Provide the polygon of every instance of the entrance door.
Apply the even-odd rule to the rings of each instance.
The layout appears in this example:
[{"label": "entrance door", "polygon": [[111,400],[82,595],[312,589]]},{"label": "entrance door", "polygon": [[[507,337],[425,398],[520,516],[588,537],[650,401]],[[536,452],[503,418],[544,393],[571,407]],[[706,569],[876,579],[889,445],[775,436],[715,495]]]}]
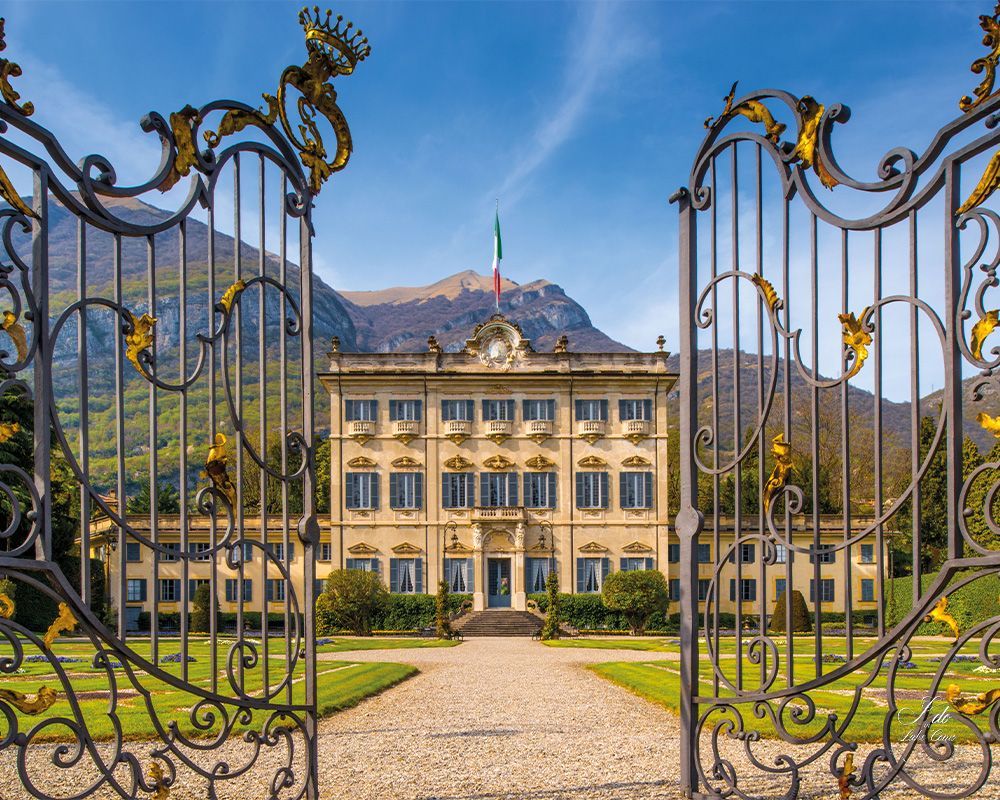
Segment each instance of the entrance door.
[{"label": "entrance door", "polygon": [[488,607],[511,607],[511,564],[509,558],[489,558],[487,566],[488,588]]}]

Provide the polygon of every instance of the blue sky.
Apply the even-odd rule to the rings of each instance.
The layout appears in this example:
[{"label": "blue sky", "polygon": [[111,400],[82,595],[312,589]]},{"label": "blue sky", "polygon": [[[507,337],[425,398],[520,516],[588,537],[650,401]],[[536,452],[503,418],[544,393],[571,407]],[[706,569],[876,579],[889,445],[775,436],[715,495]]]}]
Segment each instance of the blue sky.
[{"label": "blue sky", "polygon": [[[335,288],[353,290],[428,283],[462,269],[489,271],[494,199],[499,197],[504,241],[504,275],[522,283],[541,277],[558,283],[587,309],[598,328],[636,348],[650,349],[661,331],[676,351],[676,213],[666,198],[685,181],[707,117],[717,113],[733,79],[744,89],[769,86],[852,106],[852,120],[836,132],[841,166],[870,179],[883,152],[899,144],[921,151],[938,127],[958,114],[957,99],[977,83],[968,65],[983,52],[976,15],[993,11],[989,3],[892,2],[888,3],[401,3],[343,3],[334,9],[362,26],[372,43],[373,55],[337,87],[354,136],[355,153],[347,170],[334,176],[317,200],[315,249],[318,272]],[[25,68],[17,86],[37,107],[35,119],[56,132],[74,157],[101,151],[119,165],[122,182],[146,178],[158,164],[159,143],[137,127],[141,115],[225,97],[256,103],[262,91],[273,91],[282,68],[304,56],[296,3],[210,2],[67,3],[9,0],[4,4],[9,56]]]}]

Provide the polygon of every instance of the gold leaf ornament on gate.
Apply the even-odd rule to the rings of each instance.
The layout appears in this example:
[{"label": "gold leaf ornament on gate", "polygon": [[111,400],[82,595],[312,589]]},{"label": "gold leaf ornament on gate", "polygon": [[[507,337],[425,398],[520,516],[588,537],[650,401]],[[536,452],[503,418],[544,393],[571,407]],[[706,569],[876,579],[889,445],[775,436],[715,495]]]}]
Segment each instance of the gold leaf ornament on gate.
[{"label": "gold leaf ornament on gate", "polygon": [[17,316],[9,310],[5,310],[0,321],[0,329],[6,332],[15,346],[19,362],[23,362],[27,359],[28,351],[27,338],[26,333]]},{"label": "gold leaf ornament on gate", "polygon": [[965,201],[956,210],[955,214],[960,215],[984,203],[1000,186],[1000,149],[993,154],[976,186]]},{"label": "gold leaf ornament on gate", "polygon": [[64,602],[60,602],[58,608],[58,614],[54,621],[52,622],[43,638],[43,643],[46,649],[51,650],[52,645],[62,632],[71,632],[78,623],[68,604]]},{"label": "gold leaf ornament on gate", "polygon": [[748,100],[734,106],[733,102],[738,81],[732,84],[730,91],[724,99],[725,103],[723,110],[718,117],[710,117],[705,120],[704,127],[710,129],[720,124],[734,114],[740,114],[753,123],[763,123],[765,130],[765,135],[772,143],[777,144],[786,128],[785,124],[777,122],[768,108],[758,100]]},{"label": "gold leaf ornament on gate", "polygon": [[[33,113],[34,109],[32,102],[19,103],[20,95],[11,84],[11,79],[22,75],[21,66],[4,58],[0,58],[0,94],[4,102],[20,114],[27,117]],[[38,218],[38,216],[21,198],[4,170],[0,166],[0,196],[19,212],[29,217]],[[5,19],[0,16],[0,51],[6,50],[5,33]]]},{"label": "gold leaf ornament on gate", "polygon": [[131,311],[125,309],[125,314],[131,330],[125,334],[126,356],[139,374],[145,377],[145,373],[139,361],[139,353],[150,350],[155,340],[154,326],[158,320],[146,312],[137,318]]},{"label": "gold leaf ornament on gate", "polygon": [[963,697],[960,686],[956,684],[950,684],[946,687],[945,696],[947,701],[956,711],[965,716],[975,716],[984,712],[1000,699],[1000,689],[993,689],[978,694],[973,697]]},{"label": "gold leaf ornament on gate", "polygon": [[812,168],[815,172],[823,186],[831,190],[840,183],[828,170],[822,161],[817,151],[819,124],[826,108],[809,95],[803,95],[797,103],[801,121],[796,145],[791,155],[793,160],[798,159],[804,169]]},{"label": "gold leaf ornament on gate", "polygon": [[971,331],[970,348],[973,357],[977,360],[982,360],[982,348],[985,340],[989,335],[1000,323],[1000,310],[990,310],[974,324]]},{"label": "gold leaf ornament on gate", "polygon": [[0,618],[10,619],[14,615],[16,608],[14,600],[4,593],[0,593]]},{"label": "gold leaf ornament on gate", "polygon": [[775,460],[775,464],[763,489],[763,505],[765,514],[767,514],[774,497],[786,484],[790,473],[793,469],[790,443],[785,440],[783,434],[778,434],[772,440],[771,452]]},{"label": "gold leaf ornament on gate", "polygon": [[225,292],[222,296],[217,307],[221,309],[226,315],[230,314],[237,294],[243,291],[246,287],[245,282],[241,279],[237,279]]},{"label": "gold leaf ornament on gate", "polygon": [[977,421],[983,429],[993,434],[994,437],[1000,439],[1000,417],[996,417],[981,411],[977,416]]},{"label": "gold leaf ornament on gate", "polygon": [[855,771],[853,753],[846,753],[843,767],[838,777],[838,783],[839,795],[841,800],[849,800],[852,793],[850,784],[850,780]]},{"label": "gold leaf ornament on gate", "polygon": [[952,631],[956,640],[960,637],[960,632],[956,619],[948,612],[948,598],[944,595],[924,618],[924,622],[940,622],[946,624]]},{"label": "gold leaf ornament on gate", "polygon": [[996,77],[997,64],[1000,59],[1000,2],[994,9],[993,15],[979,15],[980,26],[984,32],[982,44],[991,50],[988,54],[973,61],[969,69],[975,74],[983,74],[983,78],[979,85],[973,90],[974,97],[964,96],[959,100],[959,107],[964,112],[968,112],[974,109],[993,96]]},{"label": "gold leaf ornament on gate", "polygon": [[764,297],[765,301],[772,312],[776,310],[781,305],[781,301],[776,291],[771,283],[762,276],[758,274],[754,274],[751,278],[751,282],[760,290]]},{"label": "gold leaf ornament on gate", "polygon": [[158,761],[152,761],[148,768],[147,773],[152,789],[150,800],[167,800],[170,791],[168,786],[163,768]]},{"label": "gold leaf ornament on gate", "polygon": [[[352,142],[348,124],[336,101],[337,94],[330,81],[334,76],[347,76],[372,52],[367,39],[350,21],[344,24],[342,15],[332,19],[332,12],[327,10],[324,18],[317,7],[303,8],[299,15],[299,21],[304,30],[308,57],[304,66],[287,66],[283,72],[275,95],[263,94],[268,111],[234,109],[225,113],[216,131],[206,131],[204,135],[209,147],[216,147],[225,136],[241,131],[249,125],[267,127],[279,122],[284,133],[297,150],[300,160],[309,173],[308,180],[311,194],[318,194],[323,184],[333,173],[345,168],[352,150]],[[335,152],[329,156],[316,121],[317,114],[323,116],[332,127],[336,138]],[[297,106],[299,121],[295,126],[290,122],[286,105],[288,87],[293,87],[301,93]]]},{"label": "gold leaf ornament on gate", "polygon": [[8,703],[22,713],[30,716],[34,716],[42,713],[52,706],[58,698],[57,692],[53,688],[42,685],[39,689],[34,699],[29,700],[27,695],[19,691],[7,689],[0,689],[0,701]]},{"label": "gold leaf ornament on gate", "polygon": [[205,466],[205,474],[212,482],[215,487],[229,500],[231,505],[235,506],[237,497],[236,488],[228,472],[228,455],[227,438],[222,432],[215,434],[214,444],[210,447]]},{"label": "gold leaf ornament on gate", "polygon": [[866,307],[857,317],[853,312],[838,314],[838,318],[841,323],[843,343],[853,352],[853,360],[846,376],[847,380],[858,374],[868,356],[868,348],[873,342],[872,334],[867,330],[862,321],[868,314],[870,307]]}]

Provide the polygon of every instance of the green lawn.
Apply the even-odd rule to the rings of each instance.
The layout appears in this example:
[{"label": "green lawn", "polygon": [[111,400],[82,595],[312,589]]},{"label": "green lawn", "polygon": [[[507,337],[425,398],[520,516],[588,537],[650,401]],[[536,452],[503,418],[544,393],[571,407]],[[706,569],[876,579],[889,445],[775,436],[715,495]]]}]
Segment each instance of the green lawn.
[{"label": "green lawn", "polygon": [[679,646],[669,644],[673,639],[647,638],[619,637],[615,638],[581,638],[550,640],[542,642],[546,646],[559,648],[612,649],[642,651],[673,652],[680,652]]},{"label": "green lawn", "polygon": [[316,651],[320,653],[375,650],[404,649],[439,647],[453,647],[461,643],[457,640],[447,640],[432,638],[425,638],[403,637],[398,638],[386,637],[323,637],[325,638],[334,638],[332,643],[320,645]]},{"label": "green lawn", "polygon": [[[216,736],[221,728],[221,716],[216,710],[216,720],[205,730],[197,730],[191,719],[191,709],[199,697],[143,672],[136,672],[134,683],[121,667],[112,670],[118,689],[115,715],[130,738],[154,737],[157,733],[149,714],[152,707],[163,727],[174,721],[185,735]],[[360,663],[348,661],[321,661],[318,665],[318,708],[321,716],[343,710],[414,675],[418,670],[410,665],[392,663]],[[114,728],[109,712],[110,687],[106,668],[93,665],[94,649],[87,641],[59,640],[53,647],[54,656],[84,659],[80,662],[62,663],[89,730],[98,739],[111,738]],[[50,662],[24,664],[18,674],[2,676],[0,690],[24,693],[30,702],[43,685],[57,691],[57,701],[42,713],[31,716],[18,712],[22,731],[47,718],[74,716],[63,687]],[[189,655],[197,660],[188,664],[188,681],[212,692],[214,675],[215,692],[233,697],[226,666],[231,641],[220,639],[214,672],[209,643],[204,639],[189,640]],[[270,657],[267,662],[269,685],[274,689],[284,676],[284,639],[270,639]],[[260,652],[256,663],[243,667],[244,689],[252,698],[262,695],[265,662]],[[291,684],[283,687],[275,702],[301,703],[304,699],[304,670],[300,665],[293,674]],[[74,735],[63,725],[51,725],[39,738],[51,740],[71,739]],[[248,725],[236,724],[233,734],[260,729],[266,713],[257,711]],[[159,657],[179,652],[179,641],[160,639]],[[149,658],[149,640],[136,640],[129,643],[140,656]],[[161,670],[180,677],[181,663],[159,663]],[[359,648],[346,639],[338,643],[346,650]],[[0,648],[0,658],[11,655],[9,646]],[[227,704],[224,710],[231,714],[235,707]]]},{"label": "green lawn", "polygon": [[[939,665],[933,659],[946,653],[951,643],[942,639],[915,641],[912,646],[913,669],[897,670],[895,683],[898,714],[891,725],[893,741],[903,741],[907,733],[913,730]],[[679,664],[675,661],[613,662],[589,665],[587,669],[677,714],[680,689]],[[828,714],[834,711],[843,722],[854,700],[854,689],[867,679],[871,665],[808,693],[818,710],[815,719],[801,726],[791,721],[791,707],[785,710],[786,727],[793,734],[804,737],[818,733],[826,723]],[[880,741],[888,708],[885,697],[886,673],[884,669],[864,691],[846,734],[847,740],[863,742]],[[941,694],[950,682],[958,684],[966,697],[998,687],[1000,675],[975,673],[976,663],[951,663],[938,685]],[[638,646],[643,640],[618,642],[606,640],[567,640],[555,646],[602,647],[612,649],[678,650],[678,647]],[[975,741],[974,736],[963,723],[943,719],[929,726],[932,736],[952,737],[959,742]],[[795,684],[805,683],[816,676],[815,662],[811,652],[801,652],[806,643],[799,641],[793,669]],[[744,729],[775,739],[773,722],[755,717],[752,703],[744,703],[739,706],[742,712]],[[736,680],[735,639],[723,639],[720,643],[722,673],[735,684]],[[744,689],[751,690],[759,683],[760,665],[751,664],[745,655],[742,661]],[[713,694],[712,673],[704,658],[700,675],[700,692],[707,696]],[[847,647],[844,638],[824,637],[824,652],[843,653]],[[939,693],[927,717],[932,718],[941,712],[953,710]],[[968,717],[987,733],[990,713]],[[773,688],[777,690],[785,686],[785,663],[782,659],[780,675]],[[837,663],[822,663],[822,670],[825,675],[843,666]],[[978,642],[972,642],[963,649],[963,654],[977,653]],[[862,652],[866,644],[855,641],[855,654]],[[719,722],[732,717],[719,711],[716,716]],[[719,695],[733,695],[723,686]],[[791,706],[805,706],[801,701],[792,701]]]}]

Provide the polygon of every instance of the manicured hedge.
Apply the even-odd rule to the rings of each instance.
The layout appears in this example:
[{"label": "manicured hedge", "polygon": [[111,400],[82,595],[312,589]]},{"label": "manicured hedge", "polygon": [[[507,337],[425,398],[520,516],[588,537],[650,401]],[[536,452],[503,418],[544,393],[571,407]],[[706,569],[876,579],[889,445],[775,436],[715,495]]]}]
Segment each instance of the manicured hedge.
[{"label": "manicured hedge", "polygon": [[[980,578],[961,588],[948,594],[948,611],[955,619],[962,633],[977,624],[1000,614],[1000,576],[994,574]],[[890,580],[885,587],[886,623],[888,628],[895,627],[912,609],[913,577],[903,577]],[[915,632],[919,635],[944,635],[952,638],[951,629],[944,623],[922,623]],[[926,591],[938,576],[935,572],[922,576],[921,583],[922,589]],[[962,578],[963,573],[959,573],[952,580],[953,584]]]},{"label": "manicured hedge", "polygon": [[[180,612],[158,612],[159,630],[166,632],[180,631]],[[237,616],[235,612],[220,612],[218,616],[217,627],[219,631],[235,631],[237,626]],[[261,627],[261,613],[248,611],[243,614],[245,626],[252,630],[258,631]],[[282,631],[284,624],[284,612],[268,612],[269,631]],[[140,631],[150,631],[151,613],[143,610],[138,616],[138,627]]]},{"label": "manicured hedge", "polygon": [[[412,631],[435,625],[435,595],[419,594],[407,595],[403,594],[390,594],[384,608],[377,612],[373,620],[373,629],[383,631]],[[458,611],[464,601],[472,597],[467,594],[449,594],[448,605],[452,613]]]}]

